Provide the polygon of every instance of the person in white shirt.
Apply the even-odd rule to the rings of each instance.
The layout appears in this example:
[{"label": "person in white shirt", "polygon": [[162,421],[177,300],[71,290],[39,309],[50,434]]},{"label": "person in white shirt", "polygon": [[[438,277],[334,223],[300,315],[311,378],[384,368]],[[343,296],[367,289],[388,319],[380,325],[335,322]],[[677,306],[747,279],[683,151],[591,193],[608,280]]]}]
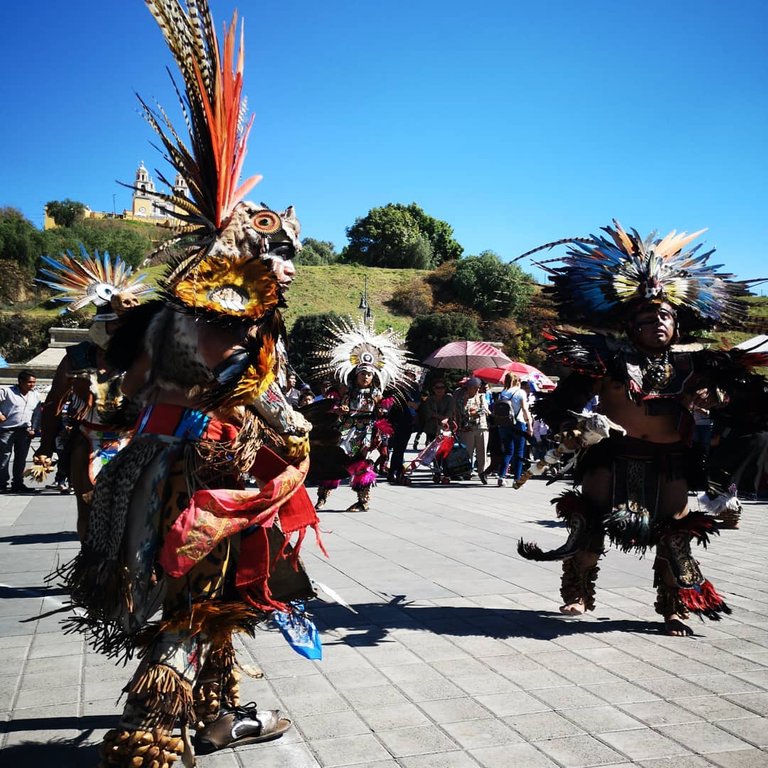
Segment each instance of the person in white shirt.
[{"label": "person in white shirt", "polygon": [[14,493],[27,493],[35,491],[23,484],[23,474],[30,445],[40,415],[40,398],[36,390],[36,376],[33,371],[26,369],[19,372],[17,385],[0,387],[0,492],[8,492],[9,468],[12,451],[14,456],[10,491]]}]

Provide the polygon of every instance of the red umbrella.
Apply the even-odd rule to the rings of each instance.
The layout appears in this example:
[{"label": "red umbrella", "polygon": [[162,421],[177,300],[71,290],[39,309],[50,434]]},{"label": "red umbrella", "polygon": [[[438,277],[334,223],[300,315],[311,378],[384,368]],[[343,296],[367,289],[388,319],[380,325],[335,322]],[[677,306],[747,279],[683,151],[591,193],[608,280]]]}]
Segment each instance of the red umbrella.
[{"label": "red umbrella", "polygon": [[476,367],[489,366],[501,366],[511,362],[509,358],[495,346],[487,342],[479,341],[458,341],[448,343],[435,351],[423,361],[425,365],[437,368],[449,368],[462,369],[468,371]]},{"label": "red umbrella", "polygon": [[506,373],[510,372],[518,375],[523,379],[530,378],[537,387],[544,389],[554,389],[556,385],[553,381],[538,369],[533,366],[517,361],[513,361],[506,365],[499,367],[487,367],[479,368],[473,371],[473,375],[491,384],[502,384]]}]

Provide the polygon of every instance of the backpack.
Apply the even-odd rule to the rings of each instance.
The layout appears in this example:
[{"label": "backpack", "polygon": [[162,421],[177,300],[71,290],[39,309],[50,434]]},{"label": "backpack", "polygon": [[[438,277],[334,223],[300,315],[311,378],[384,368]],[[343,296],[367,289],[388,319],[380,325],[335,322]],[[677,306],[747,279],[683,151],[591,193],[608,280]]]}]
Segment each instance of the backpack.
[{"label": "backpack", "polygon": [[496,426],[512,426],[514,422],[514,416],[511,402],[508,400],[497,399],[493,406],[492,413]]}]

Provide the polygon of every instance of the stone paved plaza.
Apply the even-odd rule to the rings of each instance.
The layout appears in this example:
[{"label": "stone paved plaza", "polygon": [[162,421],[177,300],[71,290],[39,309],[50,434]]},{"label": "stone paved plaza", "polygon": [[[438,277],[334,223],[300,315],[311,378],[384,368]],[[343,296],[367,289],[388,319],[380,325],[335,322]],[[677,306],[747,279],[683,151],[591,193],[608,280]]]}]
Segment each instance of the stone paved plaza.
[{"label": "stone paved plaza", "polygon": [[[324,661],[312,662],[299,657],[274,630],[238,642],[242,662],[263,668],[264,679],[243,678],[242,701],[286,710],[296,726],[280,740],[199,758],[204,768],[308,768],[342,766],[377,768],[525,768],[607,766],[758,768],[768,766],[768,505],[746,502],[741,530],[723,532],[708,551],[698,550],[703,569],[732,607],[734,615],[716,623],[693,620],[693,638],[669,638],[661,634],[653,604],[651,561],[611,551],[600,567],[597,611],[585,619],[564,618],[558,612],[559,564],[523,562],[514,551],[521,535],[548,548],[565,538],[548,502],[561,488],[533,479],[520,491],[472,482],[435,487],[424,474],[410,487],[377,486],[369,513],[342,513],[354,498],[348,488],[334,492],[320,518],[330,560],[324,560],[308,535],[304,558],[310,573],[356,607],[356,614],[340,606],[315,603],[314,614],[324,642]],[[2,766],[95,766],[98,742],[122,709],[118,697],[134,666],[120,667],[86,648],[80,637],[62,634],[57,613],[67,595],[43,582],[47,572],[76,553],[75,499],[48,492],[32,496],[0,496],[0,703]]]}]

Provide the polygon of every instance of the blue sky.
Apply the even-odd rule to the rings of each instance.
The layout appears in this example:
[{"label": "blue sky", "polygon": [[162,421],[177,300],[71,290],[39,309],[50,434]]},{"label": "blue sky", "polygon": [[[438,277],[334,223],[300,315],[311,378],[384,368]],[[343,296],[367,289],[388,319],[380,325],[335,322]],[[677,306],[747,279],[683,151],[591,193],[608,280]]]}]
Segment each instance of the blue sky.
[{"label": "blue sky", "polygon": [[[246,91],[256,115],[245,172],[265,176],[250,196],[278,209],[294,203],[306,235],[345,245],[345,228],[375,205],[417,201],[429,214],[448,221],[468,254],[491,248],[507,259],[550,239],[590,234],[614,218],[642,232],[710,228],[703,239],[719,250],[715,257],[741,278],[766,276],[768,228],[768,3],[756,0],[729,3],[718,0],[593,0],[487,1],[473,6],[451,0],[284,2],[239,2],[246,35]],[[0,205],[18,206],[39,227],[45,201],[69,196],[102,211],[127,207],[131,195],[114,180],[131,181],[140,159],[152,171],[164,161],[150,145],[153,134],[138,113],[134,91],[176,113],[175,98],[164,67],[172,62],[160,32],[141,0],[1,2],[4,119],[0,123]],[[210,0],[218,25],[237,7],[229,0]]]}]

